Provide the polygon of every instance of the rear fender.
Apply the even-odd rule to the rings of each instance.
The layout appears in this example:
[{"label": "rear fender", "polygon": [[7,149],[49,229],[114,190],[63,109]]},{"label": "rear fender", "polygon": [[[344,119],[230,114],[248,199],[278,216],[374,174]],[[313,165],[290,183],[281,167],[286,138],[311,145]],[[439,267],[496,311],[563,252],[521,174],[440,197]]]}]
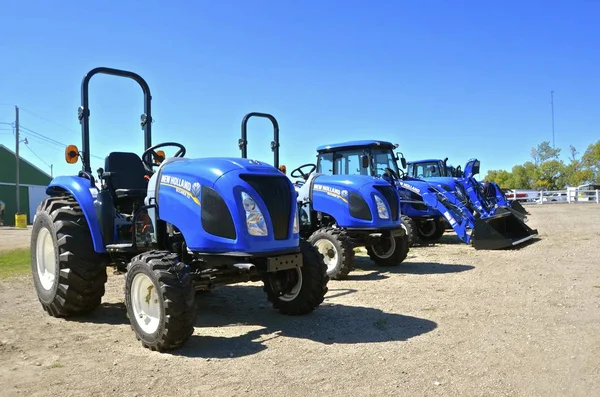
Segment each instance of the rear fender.
[{"label": "rear fender", "polygon": [[73,176],[60,176],[53,179],[48,186],[45,193],[50,196],[59,196],[67,193],[74,197],[74,198],[80,206],[82,210],[90,231],[95,251],[99,253],[107,252],[104,246],[101,232],[94,205],[95,196],[97,196],[98,190],[95,186],[91,184],[89,179]]}]

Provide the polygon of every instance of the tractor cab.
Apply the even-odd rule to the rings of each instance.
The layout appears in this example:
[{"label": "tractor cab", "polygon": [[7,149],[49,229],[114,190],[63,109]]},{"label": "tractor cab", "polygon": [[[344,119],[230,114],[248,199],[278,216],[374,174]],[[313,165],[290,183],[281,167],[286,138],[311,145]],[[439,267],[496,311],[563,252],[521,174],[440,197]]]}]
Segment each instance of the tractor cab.
[{"label": "tractor cab", "polygon": [[318,153],[317,157],[316,172],[320,174],[333,175],[367,175],[377,177],[385,177],[390,169],[397,174],[399,173],[397,162],[398,158],[392,151],[399,146],[390,144],[392,143],[373,141],[354,141],[337,144],[322,146],[316,149]]},{"label": "tractor cab", "polygon": [[437,177],[452,177],[455,172],[455,168],[446,164],[445,160],[430,159],[428,160],[424,160],[409,162],[407,164],[407,172],[410,177],[422,179]]}]

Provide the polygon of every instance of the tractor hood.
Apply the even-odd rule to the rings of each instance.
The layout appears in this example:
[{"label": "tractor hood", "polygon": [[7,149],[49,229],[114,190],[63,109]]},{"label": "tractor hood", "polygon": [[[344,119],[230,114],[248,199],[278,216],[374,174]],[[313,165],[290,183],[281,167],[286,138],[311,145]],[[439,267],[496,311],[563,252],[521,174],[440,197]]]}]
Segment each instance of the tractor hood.
[{"label": "tractor hood", "polygon": [[160,171],[164,174],[176,174],[181,177],[191,180],[196,180],[199,176],[203,179],[205,184],[209,181],[214,183],[224,175],[232,171],[244,171],[255,174],[274,175],[282,175],[282,173],[270,164],[251,159],[235,158],[206,158],[194,159],[182,158],[168,163],[164,165]]}]

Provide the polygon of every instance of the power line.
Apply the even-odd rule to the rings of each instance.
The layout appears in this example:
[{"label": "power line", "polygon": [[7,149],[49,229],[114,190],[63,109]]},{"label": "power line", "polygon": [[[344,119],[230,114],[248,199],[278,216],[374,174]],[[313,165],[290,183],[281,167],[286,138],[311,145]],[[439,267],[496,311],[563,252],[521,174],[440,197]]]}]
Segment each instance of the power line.
[{"label": "power line", "polygon": [[70,132],[78,134],[77,133],[77,132],[71,129],[57,123],[44,117],[29,110],[22,108],[20,108],[20,109],[33,116],[50,123],[61,128]]},{"label": "power line", "polygon": [[28,144],[26,144],[25,147],[27,147],[30,152],[35,156],[42,162],[48,166],[48,167],[52,167],[51,165],[46,162],[36,153],[30,148]]},{"label": "power line", "polygon": [[[54,145],[63,149],[69,146],[65,144],[52,138],[50,138],[29,128],[25,127],[21,124],[20,129],[26,131],[33,136],[29,137],[36,139],[43,141],[45,143],[46,143]],[[92,155],[89,156],[100,160],[104,160],[103,158],[98,156]]]}]

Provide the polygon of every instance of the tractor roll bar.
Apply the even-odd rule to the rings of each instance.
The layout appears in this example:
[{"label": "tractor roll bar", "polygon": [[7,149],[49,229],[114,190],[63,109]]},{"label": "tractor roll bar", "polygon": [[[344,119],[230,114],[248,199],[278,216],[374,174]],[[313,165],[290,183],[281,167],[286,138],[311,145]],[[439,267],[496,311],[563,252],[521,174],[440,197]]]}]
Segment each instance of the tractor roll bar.
[{"label": "tractor roll bar", "polygon": [[247,128],[248,120],[252,117],[260,117],[269,119],[273,125],[274,131],[274,139],[271,143],[271,148],[274,153],[274,162],[273,166],[277,168],[279,167],[279,127],[278,123],[276,119],[273,115],[265,113],[256,112],[252,112],[245,115],[242,121],[241,130],[241,139],[237,142],[242,152],[242,158],[247,158]]},{"label": "tractor roll bar", "polygon": [[89,83],[92,77],[97,74],[104,74],[133,79],[139,84],[142,89],[144,96],[144,112],[141,116],[141,127],[144,131],[144,144],[146,149],[151,146],[151,126],[152,122],[151,111],[151,94],[150,89],[146,81],[139,75],[133,72],[105,67],[99,67],[91,70],[84,76],[81,87],[81,98],[82,104],[78,110],[78,118],[82,127],[82,141],[83,163],[84,171],[91,173],[90,160],[89,122],[90,111],[89,108]]}]

